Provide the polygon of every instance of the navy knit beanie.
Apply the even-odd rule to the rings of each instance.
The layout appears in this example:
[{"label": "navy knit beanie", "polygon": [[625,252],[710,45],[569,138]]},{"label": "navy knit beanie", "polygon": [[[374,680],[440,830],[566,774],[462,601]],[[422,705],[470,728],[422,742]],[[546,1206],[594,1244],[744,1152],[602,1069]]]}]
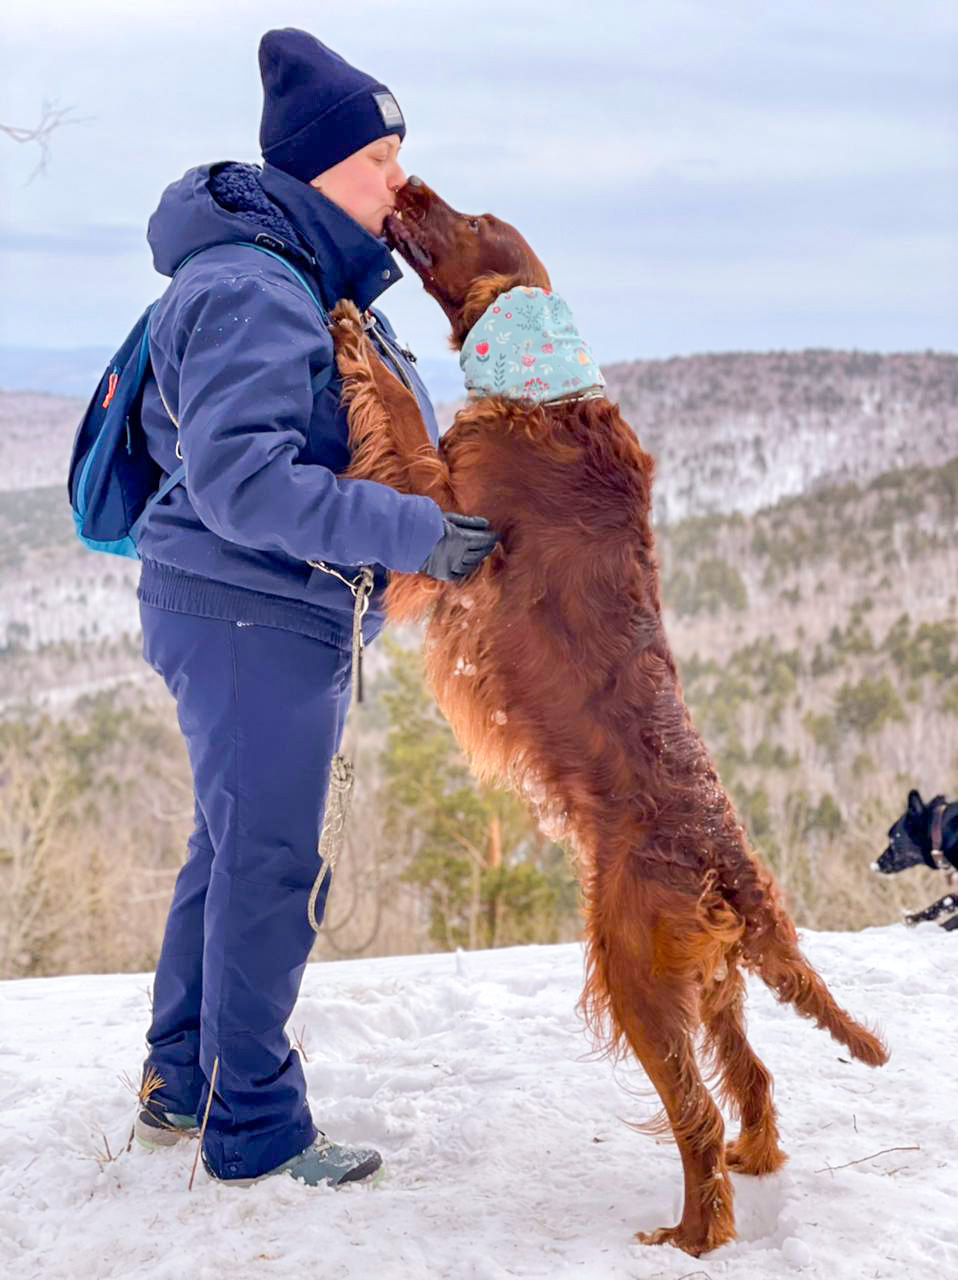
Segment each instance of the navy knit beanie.
[{"label": "navy knit beanie", "polygon": [[356,68],[311,35],[294,27],[267,31],[259,45],[259,62],[264,91],[264,102],[260,133],[261,152],[266,161],[305,183],[377,138],[392,134],[405,137],[405,124],[401,111],[387,87]]}]

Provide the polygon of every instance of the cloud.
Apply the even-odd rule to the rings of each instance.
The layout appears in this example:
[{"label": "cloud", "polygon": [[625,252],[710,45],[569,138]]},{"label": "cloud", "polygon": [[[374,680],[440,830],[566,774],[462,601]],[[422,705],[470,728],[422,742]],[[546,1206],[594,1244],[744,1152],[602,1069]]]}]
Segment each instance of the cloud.
[{"label": "cloud", "polygon": [[[7,7],[0,65],[0,118],[30,122],[45,95],[74,106],[90,123],[55,135],[48,176],[23,186],[37,159],[0,139],[5,192],[1,336],[34,344],[115,343],[158,287],[145,241],[146,222],[165,185],[193,165],[221,158],[256,160],[260,91],[255,49],[261,32],[273,25],[303,25],[391,85],[410,123],[402,158],[460,209],[493,211],[520,227],[570,292],[598,351],[624,356],[689,349],[826,343],[882,347],[908,330],[918,346],[955,343],[942,293],[958,255],[949,223],[958,190],[953,72],[958,44],[958,10],[935,0],[842,0],[810,6],[806,1],[605,0],[590,10],[570,1],[467,4],[441,0],[361,0],[319,7],[307,0],[232,0],[227,21],[213,0],[145,0],[134,8],[119,0],[15,0]],[[413,281],[385,298],[390,317],[424,354],[442,354],[446,327]],[[622,325],[631,307],[641,322]]]}]

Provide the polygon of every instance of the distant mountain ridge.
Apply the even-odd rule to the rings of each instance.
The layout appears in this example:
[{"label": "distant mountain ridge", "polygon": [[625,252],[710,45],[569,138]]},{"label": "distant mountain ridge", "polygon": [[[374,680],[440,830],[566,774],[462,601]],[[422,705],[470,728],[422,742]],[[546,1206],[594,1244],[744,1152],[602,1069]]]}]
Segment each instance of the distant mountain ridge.
[{"label": "distant mountain ridge", "polygon": [[[665,624],[692,716],[753,839],[770,862],[805,927],[841,929],[889,921],[904,907],[920,907],[942,892],[930,871],[887,883],[867,870],[912,785],[931,795],[951,789],[958,774],[958,431],[955,356],[889,356],[812,352],[785,356],[707,356],[609,367],[609,383],[644,444],[658,456],[655,502],[671,515],[655,529]],[[67,455],[83,400],[25,394],[0,394],[0,721],[18,722],[28,702],[70,721],[85,697],[101,733],[98,693],[117,690],[117,708],[162,704],[171,736],[176,724],[162,683],[142,657],[134,562],[87,552],[75,537],[65,487]],[[161,779],[190,821],[186,758],[132,721],[123,765]],[[371,652],[370,684],[388,668],[388,649]],[[103,741],[71,729],[80,751]],[[764,510],[742,514],[767,499]]]},{"label": "distant mountain ridge", "polygon": [[[958,455],[958,355],[943,353],[876,354],[822,350],[797,352],[712,354],[612,364],[604,368],[610,398],[617,400],[645,449],[656,458],[655,517],[660,525],[695,516],[738,512],[747,515],[785,499],[843,483],[867,484],[879,474],[917,466],[934,466]],[[78,399],[23,392],[0,392],[0,491],[63,483],[73,433],[102,360]],[[431,382],[438,400],[455,379],[443,364]],[[447,425],[456,407],[447,402],[439,415]]]}]

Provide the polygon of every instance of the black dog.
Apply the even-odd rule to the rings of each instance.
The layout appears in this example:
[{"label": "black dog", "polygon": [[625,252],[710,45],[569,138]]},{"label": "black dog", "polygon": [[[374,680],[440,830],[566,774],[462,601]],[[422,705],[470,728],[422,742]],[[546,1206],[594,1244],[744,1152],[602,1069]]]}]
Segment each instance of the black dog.
[{"label": "black dog", "polygon": [[[872,869],[883,874],[894,874],[915,866],[923,865],[935,870],[945,871],[949,883],[958,885],[958,802],[948,803],[943,795],[936,796],[926,805],[917,790],[910,790],[905,811],[889,830],[889,845],[876,862],[872,863]],[[921,911],[904,915],[906,924],[913,925],[947,914],[951,916],[940,926],[947,930],[958,930],[958,893],[951,892]]]}]

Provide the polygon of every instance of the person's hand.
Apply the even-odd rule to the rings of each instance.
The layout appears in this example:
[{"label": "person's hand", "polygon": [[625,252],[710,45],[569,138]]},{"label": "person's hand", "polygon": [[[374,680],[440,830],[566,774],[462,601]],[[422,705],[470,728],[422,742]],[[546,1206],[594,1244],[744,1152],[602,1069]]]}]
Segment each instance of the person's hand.
[{"label": "person's hand", "polygon": [[445,581],[461,582],[476,570],[484,558],[491,553],[500,535],[490,528],[487,520],[480,516],[467,516],[456,513],[443,513],[443,534],[419,571],[433,578]]}]

